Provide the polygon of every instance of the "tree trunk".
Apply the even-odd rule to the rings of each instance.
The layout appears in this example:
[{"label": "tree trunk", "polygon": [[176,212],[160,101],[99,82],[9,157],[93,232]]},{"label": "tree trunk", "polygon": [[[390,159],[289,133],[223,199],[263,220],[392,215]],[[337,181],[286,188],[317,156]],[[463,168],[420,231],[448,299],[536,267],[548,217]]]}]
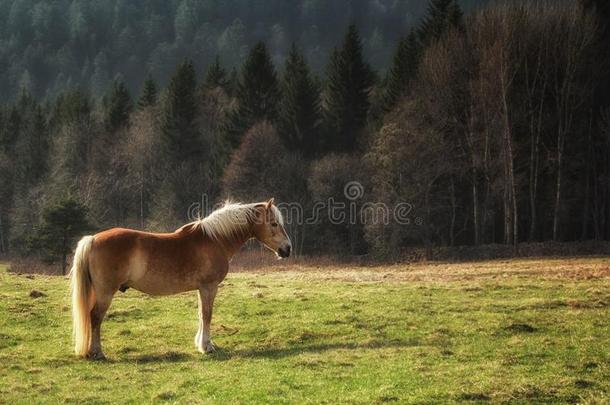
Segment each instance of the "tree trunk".
[{"label": "tree trunk", "polygon": [[144,184],[143,179],[141,179],[140,184],[139,203],[140,207],[140,218],[141,230],[144,230],[144,213],[143,202]]},{"label": "tree trunk", "polygon": [[561,197],[561,189],[562,183],[561,170],[563,154],[563,139],[561,127],[558,131],[557,142],[558,142],[557,149],[557,164],[556,185],[555,200],[554,204],[553,225],[553,241],[557,241],[559,237],[559,221]]},{"label": "tree trunk", "polygon": [[530,168],[529,188],[530,206],[530,221],[529,240],[534,241],[536,237],[537,225],[537,205],[536,205],[538,186],[539,164],[540,161],[539,156],[541,132],[542,118],[544,102],[544,90],[546,87],[546,80],[542,90],[542,94],[538,114],[538,120],[535,131],[532,124],[531,127]]},{"label": "tree trunk", "polygon": [[426,215],[425,238],[425,242],[426,260],[431,260],[432,256],[432,250],[431,233],[430,229],[431,225],[430,219],[431,213],[429,199],[429,194],[431,186],[429,184],[425,192],[425,197]]},{"label": "tree trunk", "polygon": [[62,275],[63,275],[67,274],[65,273],[67,258],[67,232],[65,229],[64,232],[62,239]]},{"label": "tree trunk", "polygon": [[452,176],[450,181],[451,207],[451,220],[450,225],[449,240],[450,246],[454,246],[455,240],[455,233],[456,211],[457,211],[456,206],[455,187],[453,178]]},{"label": "tree trunk", "polygon": [[508,95],[510,84],[513,79],[507,81],[507,67],[501,63],[500,80],[504,127],[505,161],[505,200],[504,204],[505,208],[505,244],[512,244],[516,247],[518,239],[518,218],[515,177],[514,172],[514,155],[512,141],[512,135],[510,123]]},{"label": "tree trunk", "polygon": [[510,123],[508,113],[508,104],[506,100],[506,94],[503,98],[505,111],[504,115],[506,128],[505,128],[507,164],[507,168],[509,193],[509,201],[511,212],[510,218],[512,227],[511,232],[511,236],[509,244],[511,240],[515,247],[518,242],[518,217],[516,191],[516,184],[514,170],[514,163],[513,161],[514,157],[512,141],[512,135],[510,127]]},{"label": "tree trunk", "polygon": [[2,218],[2,214],[0,212],[0,253],[4,254],[5,253],[6,253],[5,239],[4,234],[4,230]]},{"label": "tree trunk", "polygon": [[[489,156],[490,153],[489,148],[489,134],[486,128],[485,143],[485,148],[483,164],[484,168],[485,188],[485,194],[483,200],[483,204],[481,208],[481,212],[482,212],[480,241],[486,243],[490,240],[486,236],[487,226],[487,220],[489,216],[489,204],[491,192],[491,181],[490,177]],[[491,242],[495,242],[495,223],[494,228],[492,234]]]},{"label": "tree trunk", "polygon": [[586,168],[585,187],[584,199],[583,201],[584,205],[583,210],[581,222],[582,225],[581,230],[580,240],[586,240],[588,232],[588,226],[590,211],[590,173],[588,164]]},{"label": "tree trunk", "polygon": [[[473,205],[473,221],[474,241],[474,245],[478,246],[480,242],[480,235],[479,212],[478,191],[477,164],[475,148],[475,126],[474,121],[475,113],[474,100],[471,99],[469,110],[469,116],[467,128],[465,136],[469,155],[470,153],[471,186]],[[475,91],[474,89],[471,85],[470,90],[471,96]]]},{"label": "tree trunk", "polygon": [[[592,165],[594,164],[595,158],[592,145],[593,141],[592,134],[592,111],[591,111],[587,136],[588,143],[587,148],[587,156],[584,170],[586,174],[585,179],[585,190],[583,202],[584,203],[582,219],[582,224],[580,240],[586,240],[588,235],[589,223],[591,211],[591,193]],[[596,204],[594,200],[593,204]]]},{"label": "tree trunk", "polygon": [[504,176],[503,199],[503,207],[504,219],[503,223],[504,227],[504,244],[511,244],[511,229],[512,229],[510,221],[511,221],[510,202],[510,191],[508,176],[508,169],[506,161],[504,163]]},{"label": "tree trunk", "polygon": [[[606,181],[604,183],[603,196],[603,200],[601,212],[602,217],[600,221],[602,227],[602,236],[604,240],[610,239],[610,184]],[[610,177],[610,133],[606,133],[606,138],[604,143],[605,147],[604,160],[605,175]]]},{"label": "tree trunk", "polygon": [[537,210],[536,204],[537,188],[537,183],[538,161],[537,157],[538,149],[537,144],[536,146],[532,145],[530,157],[530,167],[529,190],[530,218],[529,241],[532,242],[535,240],[536,236]]},{"label": "tree trunk", "polygon": [[476,178],[476,171],[473,167],[472,172],[472,188],[473,210],[473,216],[474,238],[474,243],[477,247],[480,243],[480,238],[479,231],[480,233],[479,217],[478,196],[478,192]]}]

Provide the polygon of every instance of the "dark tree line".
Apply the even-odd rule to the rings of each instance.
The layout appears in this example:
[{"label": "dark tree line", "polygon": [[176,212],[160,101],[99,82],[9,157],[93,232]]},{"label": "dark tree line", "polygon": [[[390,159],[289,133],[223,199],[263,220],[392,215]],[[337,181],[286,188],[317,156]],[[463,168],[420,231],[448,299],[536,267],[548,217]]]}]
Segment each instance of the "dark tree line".
[{"label": "dark tree line", "polygon": [[468,244],[497,243],[516,244],[523,241],[607,239],[610,234],[607,198],[609,144],[607,122],[608,102],[596,94],[607,94],[608,89],[600,90],[598,86],[608,81],[606,27],[608,22],[606,5],[600,1],[599,8],[592,4],[520,3],[499,5],[474,13],[425,47],[418,60],[417,76],[396,108],[387,116],[368,154],[374,165],[384,168],[374,173],[375,190],[389,202],[406,199],[414,202],[425,222],[425,231],[413,233],[413,229],[398,226],[391,230],[370,226],[368,239],[383,246],[419,240],[427,244]]},{"label": "dark tree line", "polygon": [[[66,207],[87,216],[83,222],[98,228],[125,226],[168,231],[189,220],[189,209],[206,195],[210,204],[228,197],[250,202],[274,196],[279,201],[300,203],[307,213],[320,201],[334,200],[360,207],[381,202],[391,208],[408,202],[410,222],[346,221],[336,224],[324,215],[314,224],[289,223],[289,230],[299,253],[392,254],[409,245],[516,244],[523,241],[610,239],[610,116],[608,62],[608,11],[603,2],[517,4],[497,5],[465,15],[454,0],[431,0],[421,23],[403,32],[386,73],[377,72],[367,60],[366,44],[355,25],[349,26],[319,77],[298,43],[289,47],[283,64],[276,63],[267,43],[254,43],[238,70],[216,56],[204,75],[198,75],[194,61],[185,58],[174,70],[166,86],[160,86],[153,75],[142,78],[137,98],[119,75],[98,98],[77,87],[61,92],[56,98],[40,103],[24,88],[16,100],[0,109],[0,251],[27,254],[51,232],[50,218],[61,218]],[[364,186],[363,198],[351,200],[343,193],[346,184],[355,180]]]}]

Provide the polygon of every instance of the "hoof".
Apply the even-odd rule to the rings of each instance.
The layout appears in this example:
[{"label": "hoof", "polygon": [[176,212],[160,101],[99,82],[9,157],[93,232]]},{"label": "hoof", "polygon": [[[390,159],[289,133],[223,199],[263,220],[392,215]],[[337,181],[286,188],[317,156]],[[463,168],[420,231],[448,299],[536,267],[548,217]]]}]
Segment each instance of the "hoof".
[{"label": "hoof", "polygon": [[208,354],[212,353],[216,351],[216,347],[210,340],[205,346],[204,353]]},{"label": "hoof", "polygon": [[105,355],[101,352],[94,352],[87,354],[87,356],[86,357],[91,360],[104,360],[106,359]]}]

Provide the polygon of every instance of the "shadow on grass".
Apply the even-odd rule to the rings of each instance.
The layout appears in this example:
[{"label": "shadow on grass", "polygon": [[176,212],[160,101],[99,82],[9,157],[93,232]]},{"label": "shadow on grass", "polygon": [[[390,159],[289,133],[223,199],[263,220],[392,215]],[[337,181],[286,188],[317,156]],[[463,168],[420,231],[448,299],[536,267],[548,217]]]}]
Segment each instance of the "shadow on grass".
[{"label": "shadow on grass", "polygon": [[173,351],[162,353],[158,353],[144,354],[136,356],[132,356],[121,359],[119,362],[130,362],[143,363],[172,362],[183,362],[192,360],[195,358],[193,354]]},{"label": "shadow on grass", "polygon": [[208,355],[207,357],[214,360],[221,361],[237,358],[267,358],[276,359],[295,356],[305,353],[321,353],[334,350],[358,350],[369,349],[392,348],[400,348],[421,346],[421,343],[417,340],[375,340],[362,343],[326,343],[303,345],[298,345],[287,347],[268,347],[248,349],[241,349],[233,350],[220,348],[215,352]]},{"label": "shadow on grass", "polygon": [[166,362],[173,363],[191,361],[199,359],[205,360],[222,361],[239,358],[267,358],[276,359],[294,356],[305,353],[321,353],[334,350],[358,350],[369,349],[414,347],[422,345],[418,340],[389,340],[385,341],[381,340],[376,340],[372,341],[359,343],[338,343],[298,345],[278,348],[272,347],[268,347],[248,349],[239,349],[235,350],[222,348],[217,347],[216,351],[206,355],[202,355],[194,352],[190,353],[172,351],[161,353],[144,354],[135,356],[129,356],[121,358],[104,360],[105,362],[116,363],[161,363]]}]

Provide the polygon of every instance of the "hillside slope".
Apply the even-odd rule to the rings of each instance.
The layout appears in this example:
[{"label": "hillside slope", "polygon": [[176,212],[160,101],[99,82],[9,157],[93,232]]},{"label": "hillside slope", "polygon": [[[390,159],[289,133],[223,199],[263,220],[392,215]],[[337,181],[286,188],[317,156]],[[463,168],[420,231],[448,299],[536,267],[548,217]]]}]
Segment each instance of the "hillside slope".
[{"label": "hillside slope", "polygon": [[[130,1],[113,0],[101,2],[90,0],[0,0],[0,71],[5,72],[0,78],[0,101],[14,98],[22,86],[38,97],[53,95],[66,87],[80,86],[98,96],[108,89],[108,82],[118,74],[123,76],[132,92],[139,91],[145,72],[149,72],[164,85],[177,64],[184,58],[191,58],[202,71],[219,55],[222,63],[229,68],[241,65],[249,47],[261,39],[268,43],[275,62],[282,64],[292,42],[298,42],[305,52],[310,64],[317,69],[323,68],[333,47],[338,44],[350,22],[358,23],[365,39],[367,54],[375,67],[382,68],[386,66],[400,36],[416,23],[426,9],[428,0],[340,0],[336,1],[314,0],[285,1],[279,0],[254,1],[248,0],[214,1],[210,0],[197,2],[191,0],[171,1],[144,0]],[[461,4],[468,9],[487,0],[466,0]]]}]

